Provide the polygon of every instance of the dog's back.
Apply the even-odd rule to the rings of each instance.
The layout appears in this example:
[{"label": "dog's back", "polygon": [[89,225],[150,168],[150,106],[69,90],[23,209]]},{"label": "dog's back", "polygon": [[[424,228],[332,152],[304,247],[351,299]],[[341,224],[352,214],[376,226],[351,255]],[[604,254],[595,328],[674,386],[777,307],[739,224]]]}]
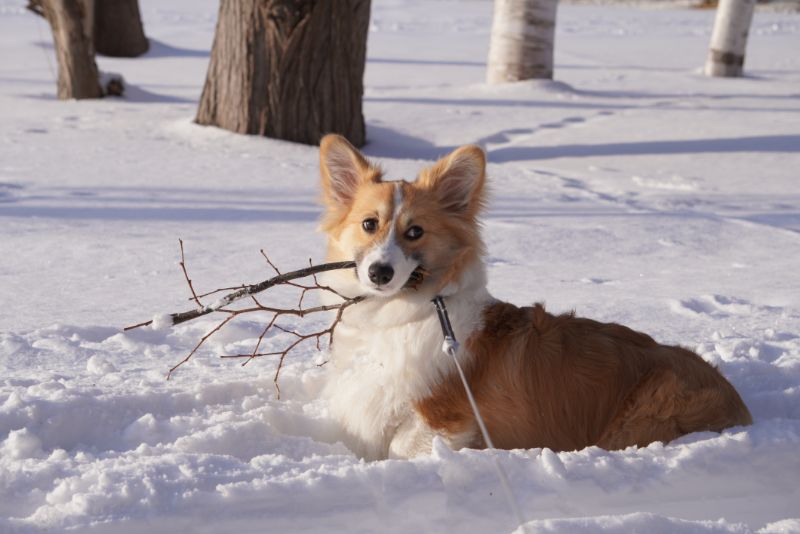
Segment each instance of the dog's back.
[{"label": "dog's back", "polygon": [[[554,450],[573,450],[595,445],[608,449],[618,449],[633,445],[643,446],[655,441],[667,442],[689,432],[723,429],[752,423],[750,414],[736,391],[717,370],[692,352],[682,348],[657,344],[651,337],[620,325],[575,317],[571,314],[556,316],[547,313],[541,305],[524,308],[497,302],[486,309],[482,328],[471,336],[466,348],[473,354],[466,374],[495,445],[502,448],[548,447]],[[436,387],[432,394],[418,403],[417,408],[432,428],[445,433],[463,433],[475,424],[459,378],[452,376]],[[484,445],[476,438],[475,446]]]}]

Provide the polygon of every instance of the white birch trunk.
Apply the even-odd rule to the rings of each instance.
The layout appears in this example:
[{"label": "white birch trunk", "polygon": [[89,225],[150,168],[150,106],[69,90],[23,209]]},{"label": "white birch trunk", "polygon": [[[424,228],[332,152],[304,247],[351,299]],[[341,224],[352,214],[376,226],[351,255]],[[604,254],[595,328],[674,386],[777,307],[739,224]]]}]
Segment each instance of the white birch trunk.
[{"label": "white birch trunk", "polygon": [[737,77],[742,75],[747,39],[756,0],[720,0],[716,14],[708,58],[705,67],[705,74],[709,76],[722,77]]},{"label": "white birch trunk", "polygon": [[511,82],[535,78],[553,79],[553,56],[557,0],[495,0],[492,30],[487,72],[487,81],[492,84]]}]

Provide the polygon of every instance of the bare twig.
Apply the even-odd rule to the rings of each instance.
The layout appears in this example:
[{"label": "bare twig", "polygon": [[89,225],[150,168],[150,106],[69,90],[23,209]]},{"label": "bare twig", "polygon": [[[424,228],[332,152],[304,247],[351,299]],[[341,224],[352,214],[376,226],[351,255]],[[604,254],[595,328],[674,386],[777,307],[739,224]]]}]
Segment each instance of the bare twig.
[{"label": "bare twig", "polygon": [[[315,340],[317,350],[321,349],[320,342],[327,335],[329,347],[333,342],[334,332],[341,319],[345,309],[363,300],[367,297],[360,296],[346,300],[340,304],[321,306],[304,310],[282,310],[274,314],[270,322],[264,330],[259,338],[255,348],[251,353],[243,354],[224,355],[220,358],[231,359],[247,359],[241,364],[244,366],[255,358],[267,356],[280,356],[273,380],[276,388],[278,397],[280,397],[280,391],[278,380],[285,358],[290,352],[303,342],[310,339]],[[302,333],[285,328],[275,323],[276,318],[282,315],[300,314],[301,318],[305,314],[320,311],[330,311],[337,310],[336,316],[326,329],[306,333]],[[262,339],[267,332],[272,326],[288,334],[293,335],[296,339],[282,350],[269,352],[258,352]],[[323,289],[323,285],[312,289]]]},{"label": "bare twig", "polygon": [[[197,295],[198,298],[204,298],[211,295],[226,291],[230,292],[231,291],[242,289],[245,285],[239,285],[235,286],[220,288],[213,290]],[[193,301],[193,298],[188,299]]]},{"label": "bare twig", "polygon": [[276,273],[276,275],[281,275],[280,271],[273,263],[269,258],[263,249],[261,249],[260,252],[270,266]]},{"label": "bare twig", "polygon": [[124,328],[123,330],[125,331],[145,326],[152,324],[153,320],[148,320],[148,321],[129,326]]},{"label": "bare twig", "polygon": [[[286,356],[302,343],[308,340],[315,340],[317,350],[322,349],[321,341],[326,340],[329,347],[333,342],[335,329],[341,320],[345,309],[365,299],[365,296],[345,297],[329,286],[320,284],[316,276],[317,273],[338,269],[354,268],[355,262],[345,262],[317,265],[313,265],[310,259],[308,268],[282,274],[262,249],[261,253],[277,276],[256,284],[219,289],[198,296],[186,269],[183,241],[179,239],[181,256],[180,265],[193,298],[200,308],[171,314],[172,326],[214,312],[228,315],[203,336],[189,353],[179,362],[168,370],[167,379],[180,367],[189,361],[211,336],[218,332],[240,315],[256,313],[269,313],[270,317],[260,334],[252,351],[246,354],[223,355],[222,358],[244,358],[243,366],[256,358],[267,356],[279,356],[274,381],[278,397],[280,397],[280,390],[278,380]],[[281,326],[276,322],[280,317],[291,316],[302,318],[310,314],[335,311],[336,315],[326,328],[304,333]],[[296,308],[281,308],[264,305],[256,298],[256,294],[277,285],[289,286],[301,291]],[[294,340],[282,349],[269,352],[260,352],[264,338],[274,328],[294,336]],[[334,304],[326,304],[304,308],[303,301],[306,294],[313,291],[327,292],[339,297],[341,302]],[[200,296],[205,296],[231,289],[236,289],[210,305],[203,305],[200,300]],[[228,308],[229,305],[248,296],[253,305],[236,309]],[[293,281],[311,276],[314,284],[304,284]],[[152,324],[152,320],[126,327],[128,330]]]},{"label": "bare twig", "polygon": [[200,347],[204,344],[206,340],[223,327],[235,317],[235,314],[231,314],[206,334],[202,338],[186,357],[178,363],[168,370],[167,379],[168,381],[171,377],[173,372],[178,368],[190,360],[190,359]]},{"label": "bare twig", "polygon": [[[261,312],[271,313],[272,317],[262,331],[252,352],[247,354],[224,355],[220,358],[246,358],[243,366],[256,358],[266,356],[280,356],[274,379],[277,394],[280,399],[280,389],[278,383],[279,376],[285,357],[301,343],[309,339],[315,339],[317,350],[321,350],[320,342],[326,335],[329,347],[333,342],[334,332],[341,319],[345,309],[364,300],[364,295],[351,298],[347,298],[342,302],[337,304],[323,305],[302,309],[280,308],[270,307],[262,305],[252,296],[255,306],[233,310],[223,309],[218,311],[229,315],[205,335],[201,339],[188,355],[169,370],[167,377],[169,379],[174,371],[187,362],[208,339],[236,317],[240,315]],[[337,311],[336,316],[327,328],[303,334],[293,330],[287,329],[275,323],[279,316],[293,316],[304,317],[310,314],[329,311]],[[296,340],[280,351],[268,352],[258,352],[264,337],[272,327],[295,336]],[[326,286],[310,288],[324,290]]]},{"label": "bare twig", "polygon": [[191,278],[190,280],[185,264],[183,240],[179,238],[181,260],[179,264],[182,270],[186,281],[188,285],[192,295],[193,300],[196,302],[199,308],[203,308],[203,305],[199,299],[194,289]]}]

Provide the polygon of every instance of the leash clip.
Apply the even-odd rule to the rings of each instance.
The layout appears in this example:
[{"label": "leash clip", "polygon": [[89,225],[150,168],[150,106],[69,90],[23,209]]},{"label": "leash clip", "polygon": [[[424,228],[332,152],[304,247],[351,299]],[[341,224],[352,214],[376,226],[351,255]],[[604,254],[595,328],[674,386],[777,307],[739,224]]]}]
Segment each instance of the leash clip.
[{"label": "leash clip", "polygon": [[439,320],[441,326],[444,339],[442,346],[442,351],[447,354],[455,355],[458,351],[459,345],[454,333],[444,301],[442,296],[436,296],[432,301],[436,309]]}]

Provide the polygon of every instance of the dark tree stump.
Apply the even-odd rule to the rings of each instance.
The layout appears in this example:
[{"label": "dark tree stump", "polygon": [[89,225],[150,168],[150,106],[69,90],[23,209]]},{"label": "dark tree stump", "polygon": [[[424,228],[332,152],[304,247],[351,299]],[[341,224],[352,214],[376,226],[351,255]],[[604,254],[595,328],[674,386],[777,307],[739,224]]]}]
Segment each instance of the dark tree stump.
[{"label": "dark tree stump", "polygon": [[199,124],[216,126],[240,133],[260,135],[315,145],[325,133],[340,133],[358,147],[365,143],[365,128],[362,110],[363,83],[370,5],[370,0],[222,0],[208,72],[196,119]]},{"label": "dark tree stump", "polygon": [[41,0],[42,11],[52,30],[58,65],[57,95],[59,99],[78,99],[99,98],[103,96],[99,81],[99,74],[94,58],[94,53],[91,41],[85,30],[85,4],[78,0]]},{"label": "dark tree stump", "polygon": [[145,53],[149,48],[149,43],[145,35],[141,19],[138,0],[94,0],[94,44],[96,52],[103,55],[115,57],[136,57]]}]

